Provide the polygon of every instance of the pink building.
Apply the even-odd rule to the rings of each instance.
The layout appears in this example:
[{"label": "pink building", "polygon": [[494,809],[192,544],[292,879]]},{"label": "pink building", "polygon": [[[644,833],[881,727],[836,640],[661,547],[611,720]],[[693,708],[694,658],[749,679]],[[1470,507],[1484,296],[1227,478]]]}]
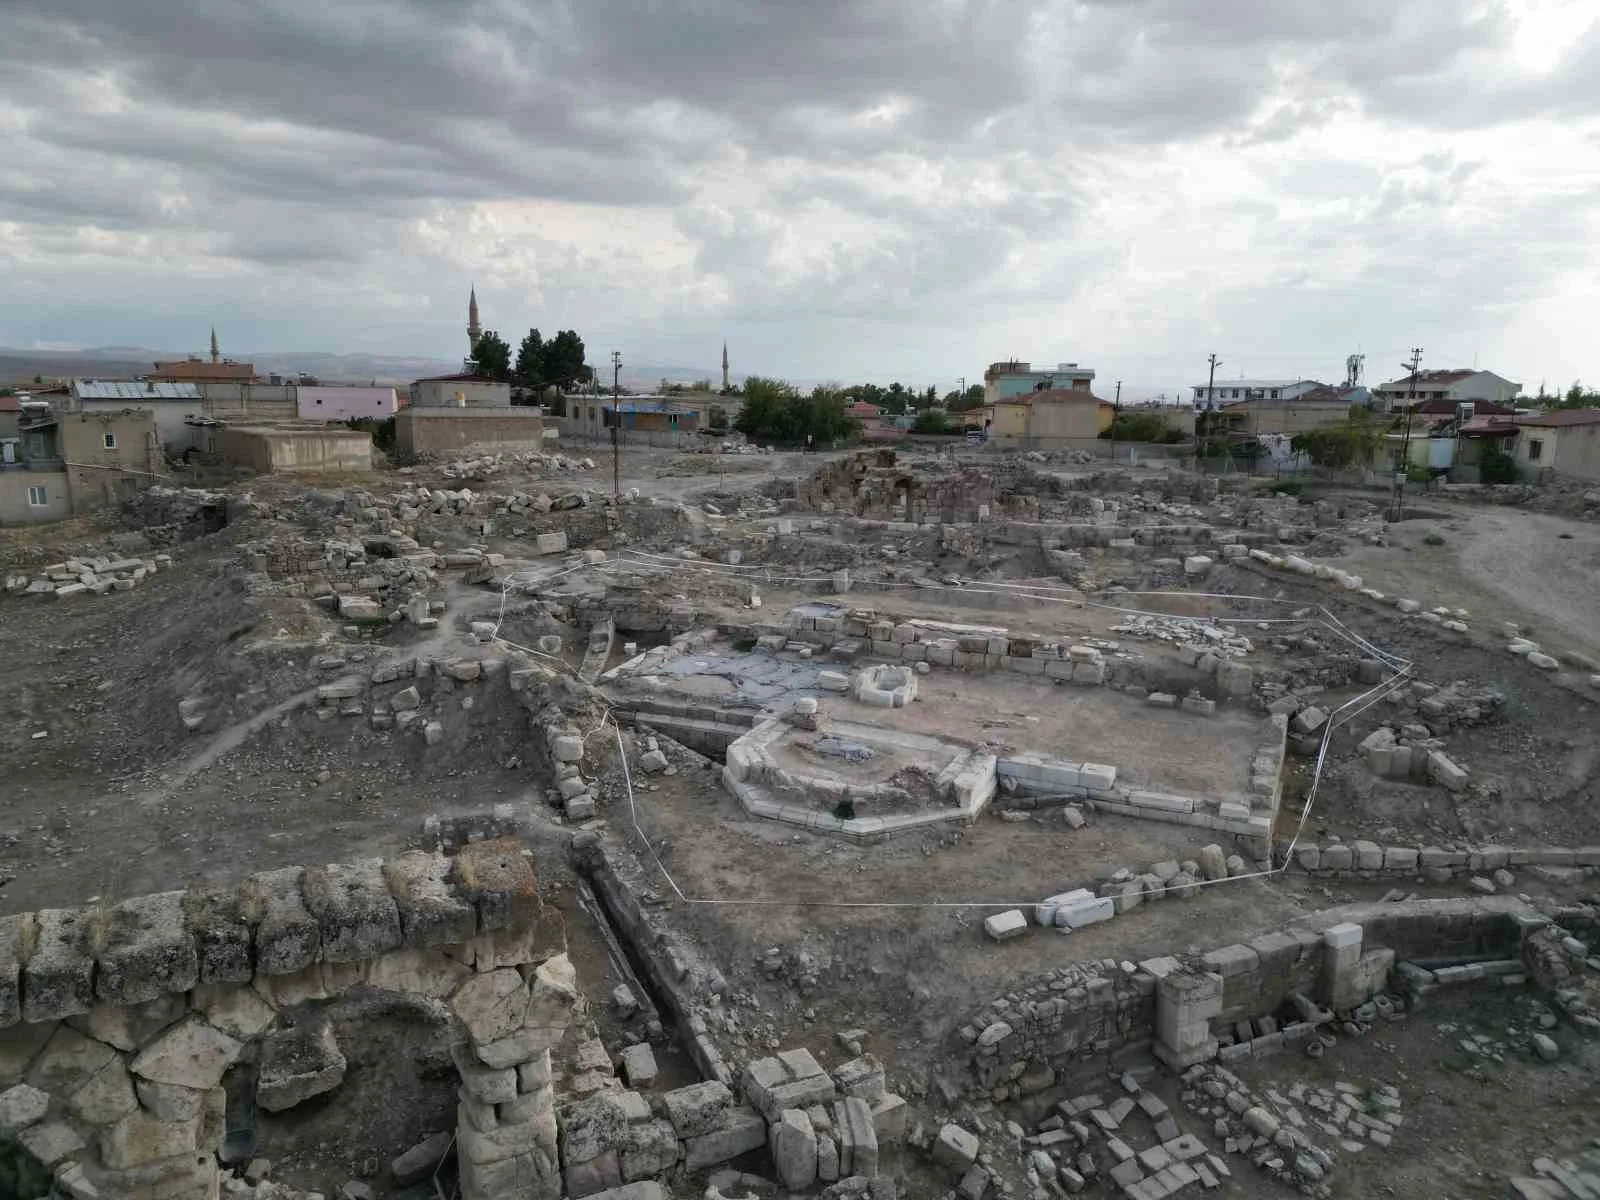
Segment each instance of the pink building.
[{"label": "pink building", "polygon": [[396,394],[394,388],[384,387],[329,386],[299,386],[298,391],[297,413],[302,420],[340,422],[354,419],[369,418],[381,420],[393,416],[397,410]]}]

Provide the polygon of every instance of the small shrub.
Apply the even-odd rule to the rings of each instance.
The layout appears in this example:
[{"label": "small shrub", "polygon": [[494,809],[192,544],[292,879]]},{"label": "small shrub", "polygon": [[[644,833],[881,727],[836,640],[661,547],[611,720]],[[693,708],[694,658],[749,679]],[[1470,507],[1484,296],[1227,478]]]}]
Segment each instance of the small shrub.
[{"label": "small shrub", "polygon": [[1305,481],[1297,479],[1278,479],[1267,483],[1263,489],[1267,493],[1280,495],[1297,496],[1301,495],[1305,488]]},{"label": "small shrub", "polygon": [[839,820],[853,820],[856,816],[856,811],[853,801],[847,798],[837,802],[833,808],[832,815]]},{"label": "small shrub", "polygon": [[1422,541],[1427,545],[1432,546],[1442,546],[1446,544],[1446,540],[1443,536],[1436,533],[1429,533],[1423,537]]}]

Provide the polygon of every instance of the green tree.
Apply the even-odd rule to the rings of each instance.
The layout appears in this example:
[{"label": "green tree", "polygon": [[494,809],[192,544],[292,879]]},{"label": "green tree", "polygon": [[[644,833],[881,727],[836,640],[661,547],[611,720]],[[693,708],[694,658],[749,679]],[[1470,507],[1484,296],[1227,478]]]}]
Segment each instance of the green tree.
[{"label": "green tree", "polygon": [[743,387],[744,404],[735,427],[752,440],[789,445],[805,444],[808,436],[818,445],[824,445],[850,437],[860,427],[845,411],[845,394],[823,386],[804,398],[788,381],[756,376],[746,377]]},{"label": "green tree", "polygon": [[567,391],[574,382],[587,378],[588,372],[585,365],[586,349],[582,339],[574,330],[561,330],[544,347],[543,362],[543,377],[546,382]]},{"label": "green tree", "polygon": [[938,404],[938,394],[936,386],[930,385],[925,392],[921,394],[917,407],[924,408],[935,408]]},{"label": "green tree", "polygon": [[882,401],[882,407],[888,412],[894,415],[903,415],[909,407],[910,392],[900,383],[894,380],[884,394]]},{"label": "green tree", "polygon": [[952,412],[965,412],[982,406],[985,401],[985,394],[982,385],[975,384],[968,387],[964,393],[951,392],[946,398],[945,407]]},{"label": "green tree", "polygon": [[538,388],[544,384],[544,353],[545,345],[540,332],[537,328],[533,328],[523,339],[519,347],[514,370],[514,376],[521,385],[528,388]]},{"label": "green tree", "polygon": [[485,330],[474,345],[474,360],[479,374],[495,380],[509,381],[511,372],[511,353],[509,344],[494,330]]},{"label": "green tree", "polygon": [[962,427],[953,422],[945,413],[934,410],[920,412],[914,419],[911,428],[911,433],[934,435],[952,435],[962,432]]},{"label": "green tree", "polygon": [[1581,380],[1574,380],[1555,407],[1562,409],[1574,409],[1600,407],[1600,392],[1592,391],[1584,388]]},{"label": "green tree", "polygon": [[1186,436],[1168,423],[1164,415],[1155,411],[1124,411],[1116,415],[1109,427],[1098,435],[1102,439],[1132,442],[1165,443],[1175,443],[1187,440]]},{"label": "green tree", "polygon": [[1372,419],[1370,412],[1363,408],[1354,408],[1342,424],[1324,428],[1305,431],[1292,437],[1289,445],[1295,453],[1305,453],[1314,465],[1335,468],[1359,466],[1369,463],[1383,443],[1385,428]]}]

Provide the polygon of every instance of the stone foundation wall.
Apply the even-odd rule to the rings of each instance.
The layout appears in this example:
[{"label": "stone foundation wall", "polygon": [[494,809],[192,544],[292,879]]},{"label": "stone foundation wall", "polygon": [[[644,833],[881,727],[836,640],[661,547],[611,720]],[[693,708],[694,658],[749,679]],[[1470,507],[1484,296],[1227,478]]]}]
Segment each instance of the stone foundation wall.
[{"label": "stone foundation wall", "polygon": [[[465,1197],[557,1197],[560,1193],[547,1049],[564,1033],[576,1001],[560,921],[544,909],[532,867],[516,843],[481,841],[450,857],[419,852],[397,858],[263,872],[237,886],[144,896],[112,905],[28,913],[0,920],[0,1109],[22,1148],[54,1173],[64,1194],[143,1200],[211,1200],[218,1195],[217,1152],[228,1122],[223,1077],[236,1063],[258,1063],[257,1103],[275,1109],[337,1086],[345,1066],[329,1031],[304,1007],[364,986],[428,998],[455,1032],[466,1091],[489,1070],[508,1071],[512,1086],[502,1102],[517,1106],[516,1148],[503,1136],[483,1154],[464,1107],[458,1136]],[[479,1165],[518,1158],[516,1189]],[[279,1015],[295,1006],[293,1022]]]},{"label": "stone foundation wall", "polygon": [[[1346,906],[1306,916],[1285,928],[1194,956],[1152,958],[1136,964],[1107,960],[1062,968],[990,1003],[958,1031],[971,1085],[999,1102],[1043,1090],[1070,1071],[1134,1043],[1153,1041],[1158,1054],[1178,1070],[1210,1058],[1269,1053],[1308,1038],[1320,1023],[1385,991],[1390,968],[1399,960],[1506,960],[1520,957],[1523,937],[1544,921],[1517,900],[1497,897]],[[1302,1012],[1281,1022],[1274,1015],[1291,1007],[1297,995],[1305,1002]]]}]

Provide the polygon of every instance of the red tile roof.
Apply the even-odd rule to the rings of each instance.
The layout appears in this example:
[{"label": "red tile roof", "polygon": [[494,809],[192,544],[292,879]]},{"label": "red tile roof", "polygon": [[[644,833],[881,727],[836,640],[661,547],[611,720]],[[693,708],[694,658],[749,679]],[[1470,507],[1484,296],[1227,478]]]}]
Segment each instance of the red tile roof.
[{"label": "red tile roof", "polygon": [[14,395],[0,395],[0,412],[21,412],[21,403],[19,398]]},{"label": "red tile roof", "polygon": [[[1418,388],[1434,385],[1448,386],[1477,374],[1475,369],[1441,369],[1417,372],[1415,383]],[[1414,380],[1409,376],[1384,386],[1399,390],[1408,389]]]}]

